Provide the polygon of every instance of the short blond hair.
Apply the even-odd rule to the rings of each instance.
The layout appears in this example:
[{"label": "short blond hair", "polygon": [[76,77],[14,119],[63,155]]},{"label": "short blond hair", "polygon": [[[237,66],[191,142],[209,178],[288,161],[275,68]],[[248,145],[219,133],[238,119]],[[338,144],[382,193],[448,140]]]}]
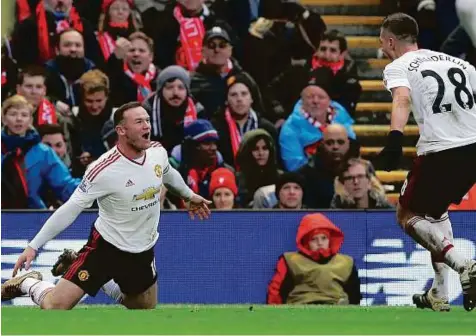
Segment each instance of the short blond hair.
[{"label": "short blond hair", "polygon": [[6,115],[7,112],[12,108],[27,108],[31,115],[33,112],[33,106],[28,102],[26,98],[20,95],[17,94],[10,97],[3,102],[2,107],[2,116]]},{"label": "short blond hair", "polygon": [[83,95],[90,94],[103,91],[109,96],[109,80],[108,76],[99,70],[95,69],[96,70],[91,70],[83,74],[79,79]]},{"label": "short blond hair", "polygon": [[144,41],[147,45],[151,53],[154,53],[154,43],[152,39],[144,33],[140,31],[138,31],[129,35],[128,40],[132,42],[134,40],[139,39]]}]

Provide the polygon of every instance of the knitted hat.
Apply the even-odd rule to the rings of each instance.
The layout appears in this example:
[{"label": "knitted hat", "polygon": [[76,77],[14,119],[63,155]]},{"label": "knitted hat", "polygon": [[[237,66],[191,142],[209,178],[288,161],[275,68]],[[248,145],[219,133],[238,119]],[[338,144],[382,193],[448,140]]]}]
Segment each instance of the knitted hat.
[{"label": "knitted hat", "polygon": [[324,90],[331,97],[335,96],[334,81],[334,76],[331,69],[325,67],[321,67],[314,70],[310,73],[309,80],[307,86],[317,86]]},{"label": "knitted hat", "polygon": [[212,195],[216,189],[224,187],[230,189],[236,197],[238,190],[234,173],[230,170],[226,168],[219,168],[212,172],[210,181],[209,190],[210,195]]},{"label": "knitted hat", "polygon": [[238,74],[230,77],[229,77],[226,82],[227,86],[226,91],[226,96],[228,96],[228,93],[232,86],[236,84],[240,83],[246,86],[250,92],[250,93],[253,97],[253,92],[252,90],[254,85],[250,77],[245,74],[241,73]]},{"label": "knitted hat", "polygon": [[160,72],[157,79],[157,86],[156,90],[161,91],[165,83],[173,79],[179,79],[184,85],[189,92],[190,88],[191,79],[189,73],[183,68],[179,66],[173,65],[168,67],[167,67]]},{"label": "knitted hat", "polygon": [[279,200],[279,193],[283,186],[287,183],[295,183],[297,184],[304,190],[305,181],[301,175],[295,172],[285,172],[278,177],[278,181],[276,182],[276,186],[275,191],[277,199]]},{"label": "knitted hat", "polygon": [[185,137],[197,142],[216,141],[219,139],[218,133],[211,123],[207,120],[203,119],[198,119],[193,122],[184,128],[184,133]]}]

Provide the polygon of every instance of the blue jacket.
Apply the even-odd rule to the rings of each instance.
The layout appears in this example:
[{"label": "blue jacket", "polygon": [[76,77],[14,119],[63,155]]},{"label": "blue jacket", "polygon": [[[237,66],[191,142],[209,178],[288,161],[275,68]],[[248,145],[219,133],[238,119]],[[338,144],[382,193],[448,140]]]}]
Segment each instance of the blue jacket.
[{"label": "blue jacket", "polygon": [[28,189],[28,206],[32,209],[44,209],[46,206],[40,195],[42,190],[48,187],[53,191],[57,198],[64,202],[68,200],[81,181],[73,178],[65,165],[53,150],[48,146],[40,142],[40,135],[34,130],[29,130],[25,137],[21,137],[13,135],[8,135],[2,130],[1,139],[2,137],[2,169],[3,167],[4,159],[18,148],[24,146],[28,143],[33,145],[27,152],[24,158],[24,165],[23,170]]},{"label": "blue jacket", "polygon": [[[287,171],[295,171],[304,165],[308,162],[308,157],[305,151],[306,146],[314,144],[322,139],[322,132],[311,124],[303,116],[300,111],[303,102],[300,99],[296,104],[292,113],[283,125],[280,133],[279,140],[281,151],[281,156]],[[336,114],[332,122],[341,124],[345,127],[350,138],[355,139],[356,135],[352,128],[354,121],[343,106],[336,102],[332,101],[331,105],[335,110]]]}]

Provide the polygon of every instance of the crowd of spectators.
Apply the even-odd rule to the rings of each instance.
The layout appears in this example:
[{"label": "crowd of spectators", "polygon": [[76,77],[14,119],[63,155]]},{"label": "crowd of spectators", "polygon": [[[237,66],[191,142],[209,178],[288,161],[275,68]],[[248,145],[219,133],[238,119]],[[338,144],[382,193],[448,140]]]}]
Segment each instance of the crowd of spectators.
[{"label": "crowd of spectators", "polygon": [[[388,208],[390,204],[370,162],[361,159],[359,141],[353,129],[356,107],[362,91],[355,62],[348,51],[346,36],[341,31],[328,29],[319,12],[292,1],[188,0],[165,1],[99,0],[16,0],[15,26],[2,47],[2,208],[56,208],[69,196],[90,163],[115,145],[116,137],[111,119],[115,109],[125,103],[136,100],[142,103],[149,114],[152,128],[151,139],[160,142],[168,152],[171,161],[194,191],[211,200],[217,209],[254,208],[298,209],[331,208]],[[422,44],[429,43],[424,31],[438,9],[438,1],[428,0],[382,2],[383,11],[405,10],[414,13],[422,25]],[[470,23],[464,18],[470,10],[459,5],[457,13],[462,19],[454,24],[455,35],[463,29],[469,39],[473,38]],[[177,209],[184,207],[175,197],[163,190],[164,208]],[[465,50],[458,49],[458,56],[473,57],[470,42]]]}]

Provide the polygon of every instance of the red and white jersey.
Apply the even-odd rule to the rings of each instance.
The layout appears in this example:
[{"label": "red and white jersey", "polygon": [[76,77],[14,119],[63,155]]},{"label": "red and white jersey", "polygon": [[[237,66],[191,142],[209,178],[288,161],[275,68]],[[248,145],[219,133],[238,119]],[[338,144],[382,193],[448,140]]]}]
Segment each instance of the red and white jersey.
[{"label": "red and white jersey", "polygon": [[160,193],[162,185],[162,178],[169,168],[167,151],[158,142],[152,142],[151,147],[146,150],[144,156],[137,161],[129,159],[123,155],[117,147],[112,148],[89,166],[81,183],[71,197],[71,201],[84,208],[89,208],[97,199],[99,208],[99,215],[94,225],[104,239],[121,250],[133,253],[137,253],[153,248],[158,238],[158,227],[160,215]]},{"label": "red and white jersey", "polygon": [[423,49],[409,52],[387,65],[384,71],[384,84],[388,90],[398,87],[406,87],[411,90],[412,110],[419,128],[420,136],[417,146],[418,155],[464,146],[476,142],[476,104],[475,100],[476,84],[476,69],[466,61],[442,53]]}]

